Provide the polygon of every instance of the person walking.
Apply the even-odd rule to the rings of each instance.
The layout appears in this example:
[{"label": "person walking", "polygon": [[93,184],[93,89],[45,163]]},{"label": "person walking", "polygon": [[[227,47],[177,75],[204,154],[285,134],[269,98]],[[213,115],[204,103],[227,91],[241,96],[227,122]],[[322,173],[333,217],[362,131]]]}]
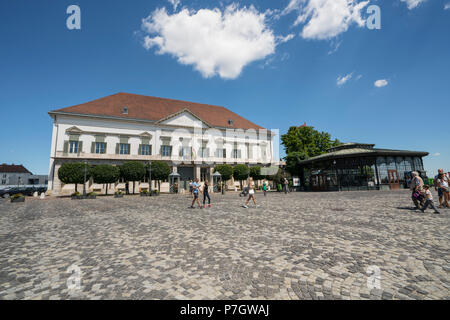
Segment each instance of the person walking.
[{"label": "person walking", "polygon": [[410,189],[412,192],[412,199],[414,203],[416,209],[420,209],[424,206],[425,200],[425,199],[422,195],[424,183],[422,178],[419,176],[418,172],[414,171],[413,173],[412,171],[412,178],[411,182]]},{"label": "person walking", "polygon": [[191,208],[195,208],[194,205],[195,201],[196,203],[197,201],[199,208],[202,208],[199,198],[199,180],[197,179],[195,179],[193,183],[192,181],[192,188],[193,198],[194,196],[191,206]]},{"label": "person walking", "polygon": [[438,175],[435,176],[434,181],[434,185],[435,189],[438,193],[439,203],[439,207],[442,208],[443,208],[443,194],[442,190],[439,185],[438,180],[439,174],[443,173],[443,169],[439,169],[438,171]]},{"label": "person walking", "polygon": [[204,182],[203,189],[203,207],[206,208],[206,197],[208,200],[208,207],[211,207],[211,201],[209,193],[209,184],[207,180]]},{"label": "person walking", "polygon": [[288,191],[289,185],[289,180],[288,182],[287,178],[284,178],[283,182],[284,186],[284,190],[285,194],[287,194],[289,190]]},{"label": "person walking", "polygon": [[192,197],[193,193],[193,181],[191,180],[189,180],[189,191]]},{"label": "person walking", "polygon": [[263,189],[264,197],[266,197],[267,189],[267,183],[264,179],[263,184]]},{"label": "person walking", "polygon": [[429,206],[434,210],[435,215],[440,213],[435,206],[433,201],[433,197],[428,185],[426,185],[424,186],[425,196],[425,203],[423,207],[420,209],[423,213]]},{"label": "person walking", "polygon": [[251,177],[249,181],[249,185],[248,187],[249,191],[248,192],[249,196],[243,207],[246,208],[248,208],[248,204],[250,200],[253,200],[254,205],[256,206],[255,193],[255,186],[252,178]]},{"label": "person walking", "polygon": [[449,208],[449,201],[450,195],[449,182],[450,180],[448,176],[444,173],[443,169],[439,169],[439,173],[436,180],[438,187],[441,191],[443,196],[442,202],[440,207],[445,207]]}]

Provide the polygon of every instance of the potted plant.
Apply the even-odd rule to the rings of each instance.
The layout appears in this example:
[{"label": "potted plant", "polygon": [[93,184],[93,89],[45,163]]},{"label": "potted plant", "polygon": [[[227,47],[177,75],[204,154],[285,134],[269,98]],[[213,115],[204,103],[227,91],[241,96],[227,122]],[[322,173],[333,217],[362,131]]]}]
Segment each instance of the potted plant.
[{"label": "potted plant", "polygon": [[71,195],[71,199],[74,200],[84,199],[83,198],[83,197],[79,192],[75,192]]},{"label": "potted plant", "polygon": [[147,190],[143,190],[140,192],[140,196],[142,197],[146,197],[149,196],[149,192]]},{"label": "potted plant", "polygon": [[97,194],[95,192],[91,192],[87,194],[87,199],[96,199]]},{"label": "potted plant", "polygon": [[152,190],[152,196],[159,196],[160,193],[159,190]]},{"label": "potted plant", "polygon": [[120,191],[116,191],[114,194],[114,198],[123,198],[124,194],[123,192],[119,190]]},{"label": "potted plant", "polygon": [[10,201],[13,203],[18,202],[25,202],[25,198],[22,194],[18,193],[20,194],[16,194],[10,197]]}]

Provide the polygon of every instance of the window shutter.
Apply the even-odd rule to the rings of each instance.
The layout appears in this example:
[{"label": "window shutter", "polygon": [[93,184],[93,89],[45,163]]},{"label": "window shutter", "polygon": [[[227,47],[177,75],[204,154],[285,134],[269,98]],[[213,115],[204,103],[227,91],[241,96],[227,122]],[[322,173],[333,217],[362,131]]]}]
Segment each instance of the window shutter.
[{"label": "window shutter", "polygon": [[95,151],[96,144],[97,143],[93,142],[91,144],[91,153],[95,153],[96,149]]},{"label": "window shutter", "polygon": [[64,141],[63,152],[65,154],[69,153],[68,152],[69,143],[68,141]]},{"label": "window shutter", "polygon": [[78,144],[78,153],[79,155],[82,151],[83,142],[81,141],[79,141]]},{"label": "window shutter", "polygon": [[128,149],[127,152],[128,150],[127,154],[130,155],[131,151],[131,146],[132,145],[128,144],[128,148],[126,149]]},{"label": "window shutter", "polygon": [[140,144],[139,147],[138,151],[138,155],[142,155],[143,154],[142,151],[142,144]]},{"label": "window shutter", "polygon": [[149,145],[149,155],[152,155],[152,145]]},{"label": "window shutter", "polygon": [[179,157],[182,157],[183,155],[183,147],[180,147],[179,150]]},{"label": "window shutter", "polygon": [[115,149],[116,154],[119,154],[119,149],[120,151],[119,147],[120,149],[120,144],[118,143],[116,143],[116,151]]},{"label": "window shutter", "polygon": [[103,153],[106,154],[107,152],[107,144],[105,141],[104,146],[104,148]]},{"label": "window shutter", "polygon": [[223,149],[223,158],[224,158],[228,157],[226,155],[226,149]]}]

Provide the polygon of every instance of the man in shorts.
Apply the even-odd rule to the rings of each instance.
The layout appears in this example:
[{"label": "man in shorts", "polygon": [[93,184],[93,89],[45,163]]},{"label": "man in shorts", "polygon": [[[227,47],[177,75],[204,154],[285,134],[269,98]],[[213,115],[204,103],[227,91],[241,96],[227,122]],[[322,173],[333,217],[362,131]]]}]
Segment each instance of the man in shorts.
[{"label": "man in shorts", "polygon": [[195,201],[196,203],[197,201],[199,208],[202,208],[199,198],[199,189],[200,185],[199,184],[199,180],[197,179],[195,179],[193,183],[192,181],[192,193],[194,197],[191,206],[191,208],[195,208],[194,205]]}]

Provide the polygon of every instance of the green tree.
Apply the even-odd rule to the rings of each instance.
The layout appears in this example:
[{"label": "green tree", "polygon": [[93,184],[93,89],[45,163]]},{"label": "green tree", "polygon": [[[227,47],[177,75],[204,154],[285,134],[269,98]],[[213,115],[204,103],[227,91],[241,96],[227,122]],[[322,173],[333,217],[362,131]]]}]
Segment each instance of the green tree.
[{"label": "green tree", "polygon": [[221,165],[216,165],[214,169],[214,172],[219,172],[221,175],[222,192],[226,191],[225,190],[225,186],[227,181],[230,180],[233,175],[233,167],[227,164],[219,164]]},{"label": "green tree", "polygon": [[256,181],[260,180],[264,178],[262,174],[261,176],[261,167],[259,166],[253,166],[255,167],[251,167],[249,173],[250,177],[252,177],[254,181]]},{"label": "green tree", "polygon": [[158,191],[160,191],[160,183],[168,178],[171,172],[171,170],[169,166],[166,162],[160,161],[153,161],[151,165],[151,172],[152,180],[154,180],[158,181]]},{"label": "green tree", "polygon": [[128,161],[130,162],[126,162],[120,166],[120,176],[127,182],[133,181],[133,193],[132,191],[133,195],[135,191],[135,181],[141,181],[144,177],[146,173],[145,167],[143,163],[142,162],[134,161]]},{"label": "green tree", "polygon": [[214,169],[214,172],[218,172],[222,175],[221,176],[222,181],[226,182],[226,181],[230,180],[233,175],[233,167],[227,164],[222,164],[220,165],[216,165]]},{"label": "green tree", "polygon": [[[78,184],[83,184],[84,180],[85,164],[83,163],[65,163],[61,165],[58,171],[58,177],[60,181],[66,184],[75,184],[75,191],[78,192],[78,187],[77,189]],[[91,175],[91,171],[88,165],[86,171],[86,181],[90,180]]]},{"label": "green tree", "polygon": [[106,184],[106,196],[108,193],[108,184],[117,182],[120,177],[120,168],[118,167],[106,164],[96,165],[92,170],[92,176],[95,183],[102,184]]},{"label": "green tree", "polygon": [[247,179],[249,176],[250,171],[248,167],[244,164],[237,164],[233,169],[233,175],[234,179],[239,181],[240,183],[241,191],[243,187],[243,185],[242,181]]},{"label": "green tree", "polygon": [[320,132],[311,127],[306,126],[304,127],[291,127],[286,134],[285,134],[280,137],[285,148],[286,155],[286,169],[293,175],[298,174],[299,166],[299,162],[325,153],[330,148],[337,146],[342,143],[338,140],[332,140],[330,134],[326,132]]}]

